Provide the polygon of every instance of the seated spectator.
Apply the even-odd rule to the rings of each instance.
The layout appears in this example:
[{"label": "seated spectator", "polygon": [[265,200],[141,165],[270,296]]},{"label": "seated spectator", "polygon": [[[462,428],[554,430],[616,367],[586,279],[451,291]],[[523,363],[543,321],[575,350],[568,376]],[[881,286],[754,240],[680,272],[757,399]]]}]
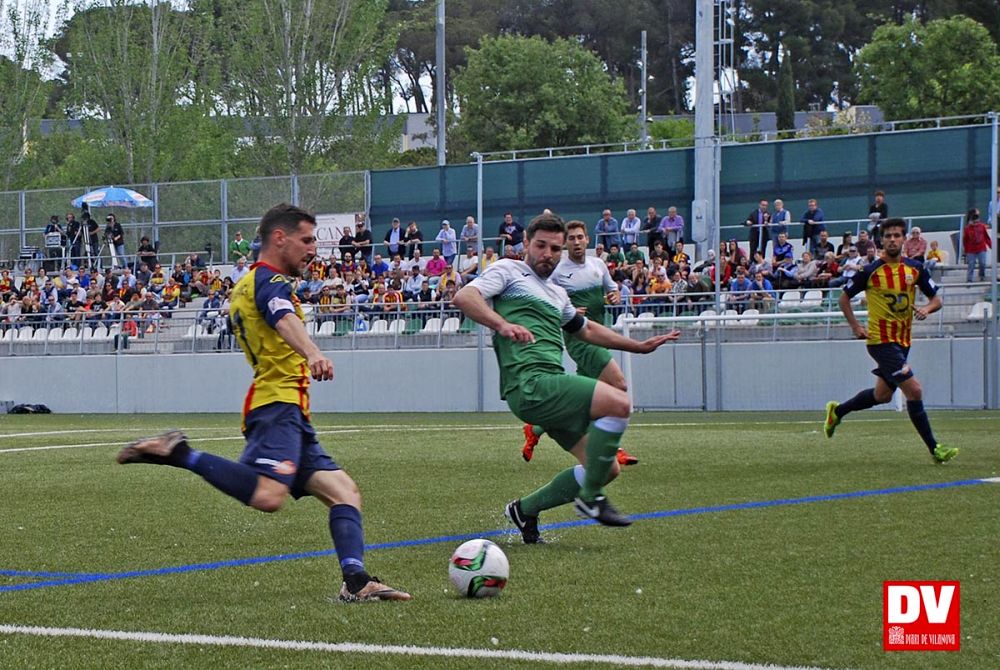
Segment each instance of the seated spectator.
[{"label": "seated spectator", "polygon": [[401,255],[395,254],[389,264],[388,277],[395,279],[400,279],[401,282],[405,280],[405,276],[407,273],[407,269],[404,265]]},{"label": "seated spectator", "polygon": [[852,233],[849,231],[845,231],[843,235],[842,242],[837,248],[836,255],[838,263],[843,264],[844,260],[848,257],[849,249],[854,246]]},{"label": "seated spectator", "polygon": [[595,257],[601,260],[606,263],[608,259],[608,254],[606,250],[605,246],[602,242],[598,242],[595,247]]},{"label": "seated spectator", "polygon": [[422,284],[420,290],[417,295],[418,309],[423,310],[428,310],[434,307],[433,303],[435,302],[435,293],[431,288],[428,280],[425,279]]},{"label": "seated spectator", "polygon": [[11,278],[9,270],[3,269],[0,273],[0,300],[5,301],[14,293],[14,286],[13,281]]},{"label": "seated spectator", "polygon": [[222,295],[224,288],[224,281],[221,276],[221,271],[218,269],[214,269],[211,278],[209,285],[209,292],[214,291]]},{"label": "seated spectator", "polygon": [[915,226],[911,229],[910,234],[904,242],[902,252],[905,257],[922,262],[924,261],[928,246],[926,239],[922,237],[920,228]]},{"label": "seated spectator", "polygon": [[776,303],[777,296],[770,281],[762,272],[758,271],[754,276],[754,280],[751,282],[750,295],[751,306],[761,312],[772,311]]},{"label": "seated spectator", "polygon": [[190,256],[186,259],[186,264],[190,264],[193,269],[204,269],[206,265],[205,261],[201,258],[198,252],[192,252]]},{"label": "seated spectator", "polygon": [[166,282],[166,277],[161,265],[158,262],[153,268],[147,285],[157,294],[161,294]]},{"label": "seated spectator", "polygon": [[389,272],[389,265],[385,262],[380,254],[375,254],[373,264],[372,262],[371,269],[372,275],[376,278],[381,278]]},{"label": "seated spectator", "polygon": [[432,256],[426,265],[425,272],[434,286],[436,283],[448,267],[447,261],[442,257],[440,249],[436,248],[432,250]]},{"label": "seated spectator", "polygon": [[819,265],[817,274],[811,285],[817,288],[824,288],[828,286],[830,282],[838,277],[840,273],[839,265],[836,260],[835,252],[827,251],[822,261],[819,261]]},{"label": "seated spectator", "polygon": [[382,297],[382,307],[384,312],[398,312],[406,309],[400,281],[394,278],[388,285],[387,289]]},{"label": "seated spectator", "polygon": [[660,240],[658,240],[653,243],[653,247],[649,254],[649,259],[651,262],[658,258],[663,260],[668,263],[673,260],[671,254],[666,251],[664,247],[664,243]]},{"label": "seated spectator", "polygon": [[499,259],[493,247],[487,247],[484,252],[482,266],[484,270],[490,266],[494,263]]},{"label": "seated spectator", "polygon": [[[625,255],[625,261],[623,269],[627,270],[635,266],[636,262],[641,260],[645,262],[646,257],[640,249],[637,243],[634,242],[629,245],[629,248]],[[651,258],[649,262],[653,262]]]},{"label": "seated spectator", "polygon": [[729,297],[726,303],[727,307],[734,309],[741,314],[747,309],[751,298],[752,288],[752,283],[747,277],[746,270],[742,267],[737,267],[735,278],[731,279],[728,286],[729,292]]},{"label": "seated spectator", "polygon": [[222,302],[221,296],[216,292],[211,292],[208,297],[204,300],[202,307],[197,316],[197,323],[200,323],[208,333],[213,333],[217,325],[217,317],[219,316]]},{"label": "seated spectator", "polygon": [[827,253],[834,253],[835,251],[833,244],[829,240],[829,233],[826,229],[819,231],[818,240],[814,254],[815,258],[820,259],[825,258]]},{"label": "seated spectator", "polygon": [[246,259],[242,257],[238,259],[236,264],[229,275],[234,284],[238,283],[242,278],[248,274],[249,268],[246,264]]},{"label": "seated spectator", "polygon": [[813,281],[818,274],[819,264],[812,257],[811,253],[807,251],[802,254],[800,262],[796,265],[783,265],[779,267],[777,276],[778,282],[777,287],[779,290],[803,288],[807,288],[811,286]]},{"label": "seated spectator", "polygon": [[688,307],[691,303],[690,299],[686,295],[689,286],[687,281],[683,277],[680,269],[675,269],[670,278],[671,284],[668,297],[669,302],[673,308],[673,312],[676,316],[678,310]]},{"label": "seated spectator", "polygon": [[416,301],[423,284],[427,280],[421,273],[419,266],[413,266],[410,270],[410,272],[403,287],[404,298],[411,301]]},{"label": "seated spectator", "polygon": [[710,267],[714,267],[716,263],[716,253],[714,249],[707,249],[706,257],[703,261],[693,268],[693,273],[705,273]]},{"label": "seated spectator", "polygon": [[349,272],[353,273],[357,273],[357,264],[354,260],[353,252],[347,251],[342,254],[342,260],[340,264],[340,271],[343,275]]},{"label": "seated spectator", "polygon": [[870,239],[868,231],[863,230],[859,232],[858,240],[855,246],[857,247],[859,255],[863,258],[868,257],[870,249],[872,251],[876,250],[876,244]]},{"label": "seated spectator", "polygon": [[625,266],[625,257],[621,250],[619,245],[613,242],[610,246],[610,250],[605,261],[610,270]]},{"label": "seated spectator", "polygon": [[145,332],[146,334],[155,332],[159,326],[161,315],[158,302],[155,295],[152,291],[143,291],[142,295],[141,310],[141,322],[139,328],[139,335],[141,338]]},{"label": "seated spectator", "polygon": [[725,252],[734,266],[739,266],[741,259],[747,259],[747,254],[739,245],[735,238],[731,238],[725,246]]},{"label": "seated spectator", "polygon": [[458,270],[463,284],[467,283],[476,277],[478,273],[479,264],[479,260],[474,246],[469,246],[466,251],[466,255],[460,258],[458,262]]},{"label": "seated spectator", "polygon": [[173,275],[167,279],[167,282],[162,291],[161,296],[162,297],[161,306],[163,309],[172,310],[179,308],[181,299],[182,288]]},{"label": "seated spectator", "polygon": [[939,248],[939,244],[937,240],[932,240],[930,243],[930,247],[926,255],[924,264],[929,271],[933,271],[937,266],[947,264],[947,253]]},{"label": "seated spectator", "polygon": [[748,269],[748,276],[754,277],[758,272],[762,274],[766,277],[770,277],[772,269],[771,263],[764,258],[763,252],[759,250],[754,253],[754,258]]},{"label": "seated spectator", "polygon": [[[444,272],[441,273],[438,277],[438,287],[445,285],[448,281],[454,282],[457,287],[462,286],[462,280],[460,276],[453,266],[447,265]],[[432,279],[432,285],[434,284],[433,277]],[[438,288],[438,289],[440,293],[440,288]]]},{"label": "seated spectator", "polygon": [[139,268],[136,272],[135,276],[137,281],[141,282],[145,285],[149,285],[151,281],[152,273],[146,263],[143,262],[139,264]]},{"label": "seated spectator", "polygon": [[675,252],[671,260],[675,264],[679,266],[686,266],[690,265],[690,258],[684,250],[684,241],[678,241],[675,246]]}]

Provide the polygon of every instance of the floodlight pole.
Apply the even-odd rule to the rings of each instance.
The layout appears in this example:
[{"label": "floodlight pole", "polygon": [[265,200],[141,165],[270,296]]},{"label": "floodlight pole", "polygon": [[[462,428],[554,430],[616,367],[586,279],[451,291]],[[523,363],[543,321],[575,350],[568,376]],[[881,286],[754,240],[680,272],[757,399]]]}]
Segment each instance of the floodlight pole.
[{"label": "floodlight pole", "polygon": [[648,149],[649,143],[647,106],[648,98],[648,87],[649,79],[647,69],[647,30],[641,30],[641,61],[640,65],[641,73],[641,84],[640,93],[641,97],[640,116],[641,144],[642,151]]},{"label": "floodlight pole", "polygon": [[446,164],[446,126],[445,101],[445,0],[438,0],[437,9],[436,34],[436,91],[437,113],[437,165],[442,166]]},{"label": "floodlight pole", "polygon": [[[989,408],[994,409],[1000,408],[1000,389],[998,389],[998,367],[1000,367],[1000,347],[998,327],[1000,317],[997,313],[998,285],[997,273],[998,269],[997,229],[996,211],[993,211],[994,220],[989,222],[988,228],[992,239],[992,245],[990,250],[991,262],[991,278],[990,291],[991,313],[989,319],[989,369],[988,373],[989,385]],[[1000,136],[998,136],[998,112],[990,112],[991,128],[991,188],[989,194],[991,201],[996,203],[996,193],[1000,176],[998,172],[998,150],[1000,150]],[[995,203],[992,209],[997,210],[998,208]]]},{"label": "floodlight pole", "polygon": [[[477,185],[476,189],[477,207],[477,223],[479,227],[479,232],[477,236],[477,251],[479,267],[478,273],[481,274],[485,268],[484,247],[484,227],[483,218],[484,214],[483,199],[483,155],[479,152],[474,152],[470,155],[477,161]],[[484,358],[486,349],[485,342],[485,330],[483,326],[477,324],[477,412],[485,412],[484,376],[485,372]]]}]

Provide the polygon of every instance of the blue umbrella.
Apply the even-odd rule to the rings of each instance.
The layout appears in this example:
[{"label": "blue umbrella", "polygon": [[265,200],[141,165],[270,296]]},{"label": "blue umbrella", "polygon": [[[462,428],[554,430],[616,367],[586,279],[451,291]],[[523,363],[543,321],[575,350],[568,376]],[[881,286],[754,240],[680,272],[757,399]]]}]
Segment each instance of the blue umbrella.
[{"label": "blue umbrella", "polygon": [[124,188],[111,186],[89,192],[73,200],[72,205],[80,208],[84,203],[91,207],[104,208],[113,207],[140,208],[153,207],[153,201],[138,192]]}]

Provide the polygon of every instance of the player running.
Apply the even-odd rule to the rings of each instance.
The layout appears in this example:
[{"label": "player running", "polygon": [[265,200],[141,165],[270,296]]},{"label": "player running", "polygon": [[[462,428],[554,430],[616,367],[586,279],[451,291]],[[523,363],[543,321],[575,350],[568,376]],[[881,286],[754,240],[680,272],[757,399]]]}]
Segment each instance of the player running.
[{"label": "player running", "polygon": [[578,314],[565,290],[548,279],[560,260],[567,232],[560,217],[547,213],[535,218],[528,227],[525,261],[502,259],[457,293],[453,303],[469,317],[494,331],[493,344],[500,371],[501,394],[518,419],[541,427],[581,464],[563,471],[542,488],[507,505],[504,512],[518,528],[525,543],[539,543],[538,516],[541,511],[573,502],[578,514],[610,526],[628,526],[632,521],[613,507],[605,495],[603,486],[617,475],[619,468],[615,455],[632,410],[628,393],[601,380],[565,373],[562,364],[563,330],[598,347],[607,347],[646,354],[680,336],[677,330],[638,343]]},{"label": "player running", "polygon": [[234,288],[230,312],[235,334],[255,375],[243,405],[243,428],[246,444],[238,463],[190,447],[183,432],[175,431],[129,444],[117,456],[118,463],[148,463],[168,465],[193,471],[219,490],[247,505],[265,512],[276,512],[291,494],[295,499],[311,494],[329,508],[329,526],[343,575],[339,598],[345,602],[412,599],[408,593],[387,586],[366,572],[363,559],[364,545],[359,491],[353,480],[321,449],[310,421],[308,386],[310,375],[317,381],[333,380],[333,364],[310,339],[304,326],[302,309],[294,293],[291,278],[300,277],[316,253],[315,216],[299,208],[284,204],[275,206],[262,217],[259,230],[262,244],[259,259]]},{"label": "player running", "polygon": [[[590,320],[600,324],[604,322],[605,300],[612,305],[620,304],[621,296],[616,283],[611,277],[606,264],[597,257],[586,255],[590,240],[586,231],[586,225],[581,221],[575,220],[567,223],[566,251],[551,277],[552,281],[566,290],[574,306]],[[602,381],[624,391],[628,391],[626,380],[620,368],[606,348],[592,345],[569,334],[564,334],[565,347],[577,366],[577,374]],[[525,424],[523,428],[525,439],[521,455],[525,461],[530,461],[544,429],[540,426]],[[630,465],[638,463],[638,459],[619,447],[616,456],[620,465]]]},{"label": "player running", "polygon": [[[830,439],[843,417],[849,413],[889,402],[896,388],[902,391],[907,400],[907,410],[911,421],[922,438],[936,463],[943,463],[957,456],[958,449],[936,443],[922,400],[922,389],[907,361],[911,340],[912,319],[922,320],[942,307],[938,289],[921,263],[901,256],[906,224],[902,218],[890,218],[882,224],[883,256],[856,274],[847,283],[839,300],[840,308],[857,339],[866,339],[868,352],[878,366],[872,372],[877,378],[875,386],[842,403],[831,401],[827,403],[824,432]],[[850,300],[865,290],[868,309],[867,330],[855,317]],[[930,301],[923,307],[915,307],[915,294],[917,286]]]}]

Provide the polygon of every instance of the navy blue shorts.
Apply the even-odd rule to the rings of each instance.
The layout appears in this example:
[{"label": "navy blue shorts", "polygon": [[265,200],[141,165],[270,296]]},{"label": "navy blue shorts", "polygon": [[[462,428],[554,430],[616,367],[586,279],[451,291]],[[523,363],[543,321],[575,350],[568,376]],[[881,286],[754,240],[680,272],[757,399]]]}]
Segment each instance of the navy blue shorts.
[{"label": "navy blue shorts", "polygon": [[317,440],[315,431],[298,406],[290,403],[275,402],[252,410],[246,416],[244,433],[246,445],[239,460],[262,475],[288,486],[291,494],[296,499],[306,495],[305,484],[314,472],[342,469],[323,450]]},{"label": "navy blue shorts", "polygon": [[868,345],[867,349],[869,354],[879,366],[871,372],[882,379],[893,389],[897,388],[901,383],[913,377],[913,372],[907,361],[909,348],[895,343],[887,343],[876,345]]}]

